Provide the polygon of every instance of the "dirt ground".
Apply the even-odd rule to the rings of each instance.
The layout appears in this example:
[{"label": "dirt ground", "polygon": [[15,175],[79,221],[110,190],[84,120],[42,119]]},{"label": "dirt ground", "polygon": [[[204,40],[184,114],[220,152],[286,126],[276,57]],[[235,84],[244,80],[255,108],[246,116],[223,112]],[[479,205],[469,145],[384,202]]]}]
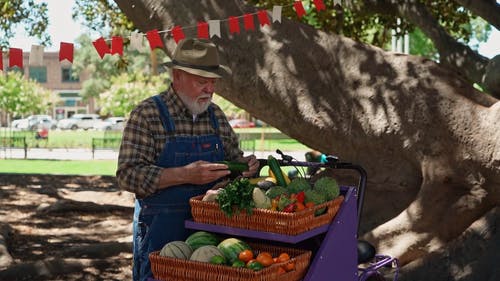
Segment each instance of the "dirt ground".
[{"label": "dirt ground", "polygon": [[[133,211],[133,194],[119,190],[113,177],[94,176],[90,177],[73,176],[28,175],[0,174],[0,227],[4,233],[7,255],[0,256],[0,280],[66,280],[131,280],[131,226]],[[12,259],[8,262],[9,254]]]}]

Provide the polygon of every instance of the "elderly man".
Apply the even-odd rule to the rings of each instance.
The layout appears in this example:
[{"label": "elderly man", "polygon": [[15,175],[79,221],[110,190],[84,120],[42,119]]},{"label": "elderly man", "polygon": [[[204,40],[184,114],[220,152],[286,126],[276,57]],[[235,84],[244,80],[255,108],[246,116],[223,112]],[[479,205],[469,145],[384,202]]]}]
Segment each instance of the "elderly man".
[{"label": "elderly man", "polygon": [[217,80],[231,73],[230,69],[220,64],[216,45],[207,40],[195,39],[186,39],[179,42],[173,54],[172,60],[166,65],[172,69],[172,82],[168,90],[141,102],[131,113],[124,131],[118,162],[117,178],[119,186],[123,189],[135,193],[136,198],[133,225],[134,262],[133,269],[133,279],[142,281],[152,276],[148,257],[149,253],[159,250],[168,242],[176,240],[185,240],[189,233],[184,227],[184,220],[190,217],[189,198],[204,193],[222,178],[231,174],[227,166],[216,162],[224,160],[248,163],[249,168],[242,176],[251,176],[258,170],[258,161],[254,155],[243,157],[243,152],[239,149],[237,136],[229,124],[225,115],[217,105],[211,102]]}]

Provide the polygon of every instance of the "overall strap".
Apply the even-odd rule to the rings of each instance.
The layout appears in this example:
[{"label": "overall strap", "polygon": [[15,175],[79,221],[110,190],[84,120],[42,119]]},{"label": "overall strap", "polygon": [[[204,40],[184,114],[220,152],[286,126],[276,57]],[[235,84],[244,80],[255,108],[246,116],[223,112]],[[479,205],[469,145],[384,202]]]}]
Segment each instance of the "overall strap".
[{"label": "overall strap", "polygon": [[170,117],[170,115],[168,109],[166,105],[162,100],[159,94],[153,97],[153,98],[159,110],[160,114],[160,118],[162,122],[162,124],[165,130],[169,133],[171,133],[175,131],[175,126],[173,121]]},{"label": "overall strap", "polygon": [[218,121],[216,117],[213,109],[212,106],[209,106],[208,109],[209,114],[212,124],[212,125],[215,130],[215,134],[218,135],[219,135],[219,125]]}]

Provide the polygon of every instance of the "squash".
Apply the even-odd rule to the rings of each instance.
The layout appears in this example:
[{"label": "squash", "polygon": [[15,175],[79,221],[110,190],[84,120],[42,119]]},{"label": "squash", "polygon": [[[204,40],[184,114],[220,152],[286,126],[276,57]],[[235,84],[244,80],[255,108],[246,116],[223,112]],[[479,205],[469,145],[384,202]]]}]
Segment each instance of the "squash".
[{"label": "squash", "polygon": [[224,255],[218,248],[218,247],[211,245],[206,245],[208,246],[203,246],[195,250],[192,254],[190,258],[191,261],[195,261],[204,262],[208,263],[212,261],[213,258],[217,256],[224,257]]},{"label": "squash", "polygon": [[276,178],[276,184],[279,186],[286,187],[288,183],[287,182],[285,178],[285,176],[279,164],[278,160],[271,155],[269,155],[268,158],[269,173]]},{"label": "squash", "polygon": [[163,246],[159,254],[160,256],[184,259],[186,260],[190,258],[193,252],[192,248],[186,243],[183,241],[172,241]]}]

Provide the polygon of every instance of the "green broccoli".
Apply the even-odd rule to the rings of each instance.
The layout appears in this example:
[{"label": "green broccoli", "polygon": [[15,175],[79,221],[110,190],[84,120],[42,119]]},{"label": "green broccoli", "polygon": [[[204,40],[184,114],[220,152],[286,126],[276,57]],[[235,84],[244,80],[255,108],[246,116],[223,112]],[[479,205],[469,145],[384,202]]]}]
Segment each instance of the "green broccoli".
[{"label": "green broccoli", "polygon": [[288,191],[284,187],[280,186],[274,186],[272,187],[266,191],[265,195],[271,199],[275,199],[275,198],[284,194],[288,195]]},{"label": "green broccoli", "polygon": [[339,187],[337,183],[333,178],[329,177],[322,177],[315,182],[314,185],[313,189],[318,192],[325,195],[327,201],[332,200],[338,196],[339,196],[340,191]]},{"label": "green broccoli", "polygon": [[310,190],[311,188],[311,186],[307,180],[303,178],[295,178],[288,184],[287,188],[290,193],[298,193],[302,191]]},{"label": "green broccoli", "polygon": [[[314,190],[309,190],[305,191],[305,203],[312,202],[315,204],[313,205],[318,205],[323,203],[327,201],[325,195],[321,193]],[[321,214],[325,212],[326,208],[322,208],[318,210],[315,213],[316,216]]]},{"label": "green broccoli", "polygon": [[315,206],[323,203],[327,201],[325,195],[313,189],[314,190],[309,190],[305,191],[305,198],[304,203],[313,202]]}]

